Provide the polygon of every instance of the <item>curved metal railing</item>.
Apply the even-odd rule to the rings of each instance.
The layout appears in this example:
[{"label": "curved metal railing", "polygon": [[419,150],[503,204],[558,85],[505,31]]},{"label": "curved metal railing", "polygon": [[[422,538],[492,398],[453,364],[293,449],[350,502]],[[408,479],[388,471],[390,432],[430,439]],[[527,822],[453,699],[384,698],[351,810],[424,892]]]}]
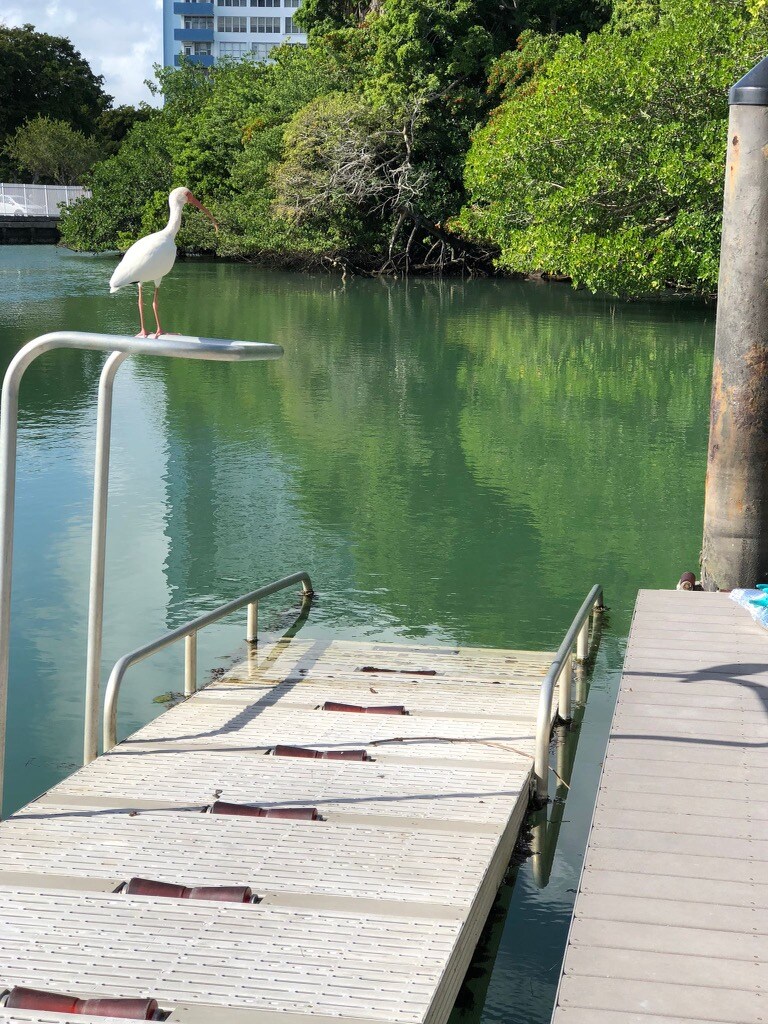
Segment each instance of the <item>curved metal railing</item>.
[{"label": "curved metal railing", "polygon": [[110,674],[106,691],[103,722],[104,748],[105,753],[117,744],[117,706],[123,677],[130,667],[181,639],[185,639],[185,696],[190,696],[196,691],[197,632],[248,605],[246,640],[252,643],[257,639],[258,601],[298,583],[302,583],[302,601],[310,601],[314,593],[308,572],[301,571],[254,590],[188,622],[125,655],[116,662]]},{"label": "curved metal railing", "polygon": [[555,686],[560,682],[559,691],[558,716],[566,722],[571,719],[572,691],[572,656],[574,645],[576,646],[576,660],[583,661],[587,659],[589,652],[590,635],[589,630],[591,617],[603,609],[603,589],[601,585],[594,585],[578,612],[556,654],[541,688],[537,719],[534,770],[535,797],[544,803],[548,800],[549,770],[549,745],[552,728],[552,704]]},{"label": "curved metal railing", "polygon": [[3,789],[9,655],[19,395],[21,380],[27,368],[38,356],[55,349],[78,349],[111,353],[103,368],[99,391],[96,467],[94,486],[94,511],[88,637],[88,660],[84,751],[86,763],[96,756],[98,705],[98,669],[101,646],[105,539],[111,418],[111,392],[116,370],[129,354],[234,362],[277,359],[284,353],[280,345],[183,336],[164,335],[159,338],[138,338],[105,334],[67,331],[43,335],[23,346],[10,362],[3,381],[0,411],[0,801]]}]

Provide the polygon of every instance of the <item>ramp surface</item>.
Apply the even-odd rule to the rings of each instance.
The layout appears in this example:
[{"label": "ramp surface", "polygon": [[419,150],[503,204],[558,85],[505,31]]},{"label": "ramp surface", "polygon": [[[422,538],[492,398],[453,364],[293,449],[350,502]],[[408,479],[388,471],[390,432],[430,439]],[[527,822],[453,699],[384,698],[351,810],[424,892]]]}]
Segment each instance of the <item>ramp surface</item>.
[{"label": "ramp surface", "polygon": [[[540,653],[292,639],[252,653],[243,664],[159,718],[0,825],[0,988],[27,986],[75,995],[156,998],[171,1020],[193,1024],[445,1024],[512,851],[527,806],[539,690],[552,656]],[[249,885],[259,902],[244,904],[127,895],[120,889],[133,876],[190,886]],[[317,821],[207,814],[215,799],[274,809],[316,808]],[[322,751],[365,750],[367,760],[345,761],[274,755],[279,743]],[[0,1022],[87,1021],[87,1017],[0,1008]],[[364,706],[403,705],[408,714],[388,715],[322,710],[327,701]]]}]

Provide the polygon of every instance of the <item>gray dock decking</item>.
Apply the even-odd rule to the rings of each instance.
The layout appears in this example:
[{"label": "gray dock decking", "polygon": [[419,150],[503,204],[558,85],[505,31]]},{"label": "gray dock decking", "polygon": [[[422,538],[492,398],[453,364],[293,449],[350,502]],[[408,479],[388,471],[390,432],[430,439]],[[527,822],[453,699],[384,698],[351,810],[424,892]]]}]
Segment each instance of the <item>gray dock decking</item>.
[{"label": "gray dock decking", "polygon": [[[85,997],[155,997],[174,1023],[202,1024],[445,1024],[505,870],[528,804],[539,692],[553,656],[541,653],[295,639],[255,652],[232,672],[164,714],[0,825],[0,989],[21,985]],[[125,895],[118,888],[133,875],[186,885],[249,885],[261,900],[255,905]],[[317,807],[321,821],[270,819],[202,813],[216,799],[269,807]],[[275,743],[323,749],[365,748],[372,760],[361,762],[268,756]],[[104,1019],[0,1007],[0,1023],[67,1022],[86,1024]],[[369,705],[405,704],[407,717],[322,711],[327,700]]]},{"label": "gray dock decking", "polygon": [[636,608],[552,1024],[758,1024],[768,1017],[768,634],[725,594],[640,591]]}]

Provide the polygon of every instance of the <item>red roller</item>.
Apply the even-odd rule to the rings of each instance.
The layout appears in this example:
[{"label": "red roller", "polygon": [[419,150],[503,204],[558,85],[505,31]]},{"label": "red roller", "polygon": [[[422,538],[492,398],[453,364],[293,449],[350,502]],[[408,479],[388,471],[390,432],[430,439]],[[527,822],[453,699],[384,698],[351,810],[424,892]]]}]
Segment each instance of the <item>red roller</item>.
[{"label": "red roller", "polygon": [[288,807],[286,808],[269,808],[263,809],[263,816],[267,818],[292,819],[295,820],[319,820],[320,816],[317,808],[310,807],[306,808],[298,808]]},{"label": "red roller", "polygon": [[5,1004],[6,1008],[33,1010],[58,1013],[78,1014],[78,1005],[81,1001],[75,997],[58,993],[42,991],[16,986],[11,990],[6,999]]},{"label": "red roller", "polygon": [[407,712],[404,706],[361,706],[330,701],[326,701],[322,706],[322,710],[327,711],[387,715],[406,715]]},{"label": "red roller", "polygon": [[141,1020],[154,1020],[158,1012],[158,1004],[156,1000],[101,998],[103,999],[88,999],[78,1001],[80,1005],[78,1012],[85,1015],[136,1019]]},{"label": "red roller", "polygon": [[134,876],[124,887],[123,892],[128,895],[157,896],[164,898],[188,898],[189,891],[185,886],[146,879]]},{"label": "red roller", "polygon": [[298,820],[319,820],[319,814],[316,807],[273,807],[267,808],[251,805],[233,803],[222,801],[215,801],[211,806],[211,813],[218,814]]},{"label": "red roller", "polygon": [[271,752],[276,756],[282,756],[351,761],[367,761],[368,757],[364,749],[324,751],[296,746],[276,745]]},{"label": "red roller", "polygon": [[196,886],[192,887],[135,877],[131,879],[125,887],[124,892],[129,895],[153,896],[163,898],[169,898],[246,903],[251,902],[253,894],[251,888],[244,886]]},{"label": "red roller", "polygon": [[155,999],[107,998],[80,999],[69,995],[38,990],[16,986],[10,992],[4,1004],[8,1008],[78,1015],[85,1015],[143,1020],[152,1020],[158,1012],[158,1004]]},{"label": "red roller", "polygon": [[431,676],[437,676],[437,670],[431,669],[397,669],[384,667],[370,666],[363,666],[358,670],[365,673],[388,674]]},{"label": "red roller", "polygon": [[282,756],[308,758],[317,758],[321,756],[321,752],[313,749],[296,746],[276,745],[271,752],[275,756]]},{"label": "red roller", "polygon": [[222,902],[251,903],[253,899],[253,892],[251,888],[246,886],[196,886],[190,888],[188,898],[194,900],[204,900]]}]

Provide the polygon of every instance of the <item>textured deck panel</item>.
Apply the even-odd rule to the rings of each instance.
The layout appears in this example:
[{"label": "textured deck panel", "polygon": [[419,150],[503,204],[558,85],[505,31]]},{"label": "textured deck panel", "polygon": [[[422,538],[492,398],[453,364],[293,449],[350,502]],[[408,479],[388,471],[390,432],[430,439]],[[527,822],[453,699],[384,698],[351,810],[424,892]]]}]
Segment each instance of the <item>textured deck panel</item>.
[{"label": "textured deck panel", "polygon": [[170,744],[190,747],[197,746],[238,747],[266,751],[278,744],[304,746],[323,750],[353,748],[365,748],[370,757],[379,759],[393,753],[399,757],[468,760],[496,763],[531,758],[534,752],[535,722],[531,717],[523,721],[387,716],[347,713],[331,713],[319,710],[280,709],[250,705],[242,709],[234,708],[226,701],[198,699],[181,703],[172,719],[164,715],[135,733],[127,744]]},{"label": "textured deck panel", "polygon": [[551,663],[551,654],[535,652],[499,652],[467,648],[458,649],[426,647],[414,653],[415,648],[391,645],[391,651],[379,644],[362,645],[341,641],[328,643],[296,640],[278,643],[265,655],[255,647],[247,659],[227,673],[226,678],[214,680],[202,693],[203,699],[251,702],[260,695],[272,706],[314,709],[329,700],[369,705],[403,703],[410,714],[455,717],[507,717],[523,719],[531,715],[530,687],[538,689]]},{"label": "textured deck panel", "polygon": [[[377,1020],[370,1017],[362,1018],[345,1015],[342,1019],[337,1015],[296,1013],[283,1010],[262,1010],[251,1007],[214,1007],[210,1005],[189,1003],[179,1003],[167,1018],[172,1024],[309,1024],[339,1024],[343,1020],[344,1024],[389,1024],[386,1020]],[[125,1018],[96,1017],[88,1015],[73,1015],[40,1011],[8,1010],[0,1007],[0,1024],[124,1024]]]},{"label": "textured deck panel", "polygon": [[194,998],[220,1005],[381,1017],[384,1013],[397,1022],[419,1021],[424,1017],[444,966],[460,933],[460,922],[413,920],[404,908],[402,919],[330,911],[318,912],[283,908],[164,900],[161,909],[149,898],[50,891],[42,895],[0,887],[3,910],[0,959],[5,984],[78,991],[93,996],[142,997],[151,992],[163,1006]]},{"label": "textured deck panel", "polygon": [[338,640],[330,641],[295,639],[276,642],[264,656],[259,649],[228,675],[235,678],[251,671],[254,662],[258,662],[260,677],[276,681],[306,678],[342,678],[349,674],[367,680],[401,678],[407,679],[416,674],[423,674],[424,680],[436,679],[461,683],[501,682],[508,686],[523,678],[535,686],[530,676],[544,678],[551,662],[551,653],[541,652],[442,647],[423,645],[361,643]]},{"label": "textured deck panel", "polygon": [[768,634],[724,594],[640,591],[636,608],[554,1015],[552,1024],[754,1024],[768,1019],[768,690]]},{"label": "textured deck panel", "polygon": [[519,793],[525,769],[501,766],[500,770],[470,770],[457,766],[449,772],[440,767],[392,764],[318,761],[295,758],[277,758],[233,750],[142,749],[123,744],[85,769],[78,771],[55,788],[55,800],[78,800],[85,796],[113,801],[119,799],[135,805],[164,798],[168,803],[208,805],[217,791],[221,799],[265,806],[314,806],[331,821],[343,814],[404,817],[439,822],[461,821],[488,824],[500,832]]},{"label": "textured deck panel", "polygon": [[366,680],[340,678],[332,681],[305,679],[272,685],[264,682],[257,683],[245,678],[235,680],[229,677],[226,683],[216,682],[201,692],[201,698],[236,705],[245,705],[262,696],[273,707],[282,709],[287,707],[311,710],[319,708],[327,701],[338,701],[365,706],[403,704],[411,715],[490,719],[497,718],[526,719],[536,712],[531,707],[529,686],[477,683],[469,687],[465,684],[408,680],[376,680],[375,685]]},{"label": "textured deck panel", "polygon": [[[431,902],[471,907],[488,862],[492,859],[499,838],[492,834],[433,834],[409,829],[269,819],[265,820],[153,810],[114,810],[93,814],[93,809],[45,804],[44,808],[33,805],[13,818],[3,834],[0,850],[0,873],[21,871],[128,879],[135,875],[171,882],[179,878],[179,859],[183,859],[185,877],[212,885],[249,885],[258,893],[283,890],[365,898],[373,892],[382,899]],[[67,829],[70,844],[62,848],[61,830]]]},{"label": "textured deck panel", "polygon": [[[151,996],[180,1024],[445,1024],[512,851],[527,806],[539,688],[551,658],[537,653],[293,640],[251,655],[222,679],[170,711],[0,825],[0,988],[23,985],[76,995]],[[186,885],[249,885],[260,899],[253,905],[126,896],[119,887],[133,875]],[[264,806],[316,806],[321,820],[303,821],[211,815],[204,810],[216,799]],[[277,742],[330,749],[366,746],[373,760],[346,762],[276,757],[265,752]],[[390,717],[319,711],[315,705],[331,699],[363,704],[405,704],[413,714]],[[0,1009],[0,1024],[69,1024],[73,1016]]]}]

